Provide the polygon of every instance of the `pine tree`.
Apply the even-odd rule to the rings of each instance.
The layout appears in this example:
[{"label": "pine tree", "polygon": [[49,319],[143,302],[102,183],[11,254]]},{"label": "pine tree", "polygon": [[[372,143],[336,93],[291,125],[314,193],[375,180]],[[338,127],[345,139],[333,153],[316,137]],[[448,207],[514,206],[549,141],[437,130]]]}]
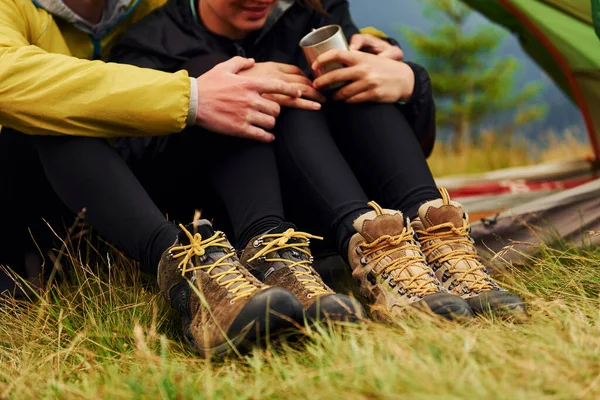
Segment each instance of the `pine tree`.
[{"label": "pine tree", "polygon": [[514,86],[515,74],[519,66],[518,61],[510,56],[494,61],[496,51],[504,38],[504,34],[496,28],[490,26],[468,31],[466,23],[472,13],[471,9],[458,0],[427,0],[428,4],[425,15],[438,23],[430,33],[425,34],[409,29],[405,30],[406,37],[426,66],[431,76],[433,88],[438,107],[438,126],[451,132],[453,148],[458,152],[462,151],[465,141],[478,139],[470,136],[473,126],[485,121],[490,116],[506,113],[511,120],[500,129],[506,132],[511,132],[517,127],[540,118],[545,114],[545,105],[531,105],[531,100],[538,96],[541,89],[540,83],[532,83],[516,91]]}]

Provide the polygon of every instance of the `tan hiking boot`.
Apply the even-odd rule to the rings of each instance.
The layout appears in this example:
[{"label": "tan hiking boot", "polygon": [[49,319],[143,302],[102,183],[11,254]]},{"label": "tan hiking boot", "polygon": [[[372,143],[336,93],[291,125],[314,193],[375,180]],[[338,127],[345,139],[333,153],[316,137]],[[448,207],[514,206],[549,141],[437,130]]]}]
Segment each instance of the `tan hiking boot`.
[{"label": "tan hiking boot", "polygon": [[478,255],[470,234],[470,227],[468,223],[468,217],[459,203],[451,200],[446,189],[440,189],[443,198],[425,203],[419,209],[419,216],[412,224],[427,260],[444,287],[453,293],[464,298],[475,313],[492,312],[499,314],[507,314],[515,315],[525,311],[525,305],[520,297],[501,288],[490,276]]},{"label": "tan hiking boot", "polygon": [[333,320],[356,321],[364,317],[364,310],[358,302],[347,295],[337,294],[326,285],[312,266],[313,258],[309,249],[310,239],[322,239],[306,233],[296,231],[294,226],[290,224],[284,224],[251,240],[240,256],[242,263],[261,281],[268,285],[283,287],[295,295],[302,305],[308,320]]},{"label": "tan hiking boot", "polygon": [[348,259],[353,270],[353,277],[357,280],[361,294],[373,301],[375,306],[382,306],[394,317],[400,316],[411,306],[435,313],[450,319],[472,317],[472,312],[464,300],[447,292],[438,281],[428,265],[410,226],[405,220],[401,212],[383,209],[375,203],[371,202],[374,211],[364,214],[353,223],[357,233],[350,239]]},{"label": "tan hiking boot", "polygon": [[221,356],[233,350],[233,346],[240,348],[265,340],[268,333],[276,333],[284,328],[289,328],[302,312],[300,304],[292,294],[281,288],[271,288],[258,281],[241,265],[234,250],[222,232],[215,232],[208,221],[202,220],[187,227],[180,225],[182,231],[172,247],[164,253],[158,267],[158,285],[171,306],[182,314],[183,320],[184,339],[191,348],[202,355]]}]

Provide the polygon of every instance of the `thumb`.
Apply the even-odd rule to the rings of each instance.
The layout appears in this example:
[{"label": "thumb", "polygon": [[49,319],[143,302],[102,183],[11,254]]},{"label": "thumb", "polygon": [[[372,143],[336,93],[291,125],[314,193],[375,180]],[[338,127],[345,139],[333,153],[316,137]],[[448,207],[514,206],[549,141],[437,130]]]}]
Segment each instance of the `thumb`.
[{"label": "thumb", "polygon": [[254,66],[255,60],[237,56],[216,66],[221,70],[235,74],[239,72],[250,68]]},{"label": "thumb", "polygon": [[364,46],[365,40],[364,36],[360,34],[356,34],[351,37],[351,40],[349,46],[350,50],[359,50]]}]

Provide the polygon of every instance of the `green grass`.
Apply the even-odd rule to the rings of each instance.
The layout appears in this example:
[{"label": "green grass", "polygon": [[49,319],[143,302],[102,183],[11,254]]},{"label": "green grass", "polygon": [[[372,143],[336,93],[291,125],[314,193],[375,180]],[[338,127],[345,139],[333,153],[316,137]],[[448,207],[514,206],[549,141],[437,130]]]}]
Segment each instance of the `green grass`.
[{"label": "green grass", "polygon": [[600,323],[599,294],[600,288],[599,251],[573,249],[563,246],[558,249],[543,248],[528,270],[509,269],[499,278],[503,283],[526,298],[532,318],[521,324],[487,318],[464,324],[449,323],[430,318],[399,320],[392,324],[371,322],[351,327],[327,327],[305,332],[306,338],[299,343],[279,345],[217,362],[200,359],[184,349],[180,343],[179,320],[169,310],[151,282],[140,279],[131,265],[117,259],[108,272],[99,272],[81,262],[75,262],[68,277],[34,302],[4,301],[0,308],[0,398],[27,399],[31,398],[238,399],[474,399],[481,398],[520,399],[557,399],[600,398]]}]

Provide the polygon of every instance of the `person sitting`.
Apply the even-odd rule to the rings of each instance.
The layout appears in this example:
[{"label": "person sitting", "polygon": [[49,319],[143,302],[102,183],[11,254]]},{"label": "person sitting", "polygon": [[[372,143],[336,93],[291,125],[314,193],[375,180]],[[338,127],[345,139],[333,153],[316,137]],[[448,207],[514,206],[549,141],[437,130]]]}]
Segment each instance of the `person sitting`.
[{"label": "person sitting", "polygon": [[[182,146],[174,136],[152,141],[126,140],[123,145],[131,154],[152,155],[149,163],[160,169],[174,168],[194,173],[194,166],[201,160],[203,168],[227,169],[232,175],[208,173],[232,219],[234,234],[242,263],[262,282],[290,288],[279,252],[308,242],[305,234],[294,235],[295,227],[287,222],[281,202],[282,192],[292,199],[292,208],[307,211],[307,220],[316,221],[322,231],[334,237],[340,254],[348,261],[363,293],[376,305],[397,316],[409,305],[426,308],[444,316],[463,317],[491,311],[496,314],[524,312],[525,306],[518,296],[503,289],[489,276],[471,241],[467,216],[459,203],[451,200],[445,190],[437,188],[415,135],[408,121],[423,100],[421,85],[428,80],[426,71],[418,65],[359,51],[331,51],[321,56],[312,66],[308,65],[298,45],[302,37],[313,29],[332,24],[340,25],[348,38],[358,33],[345,0],[332,0],[304,2],[277,0],[199,0],[195,2],[172,0],[166,7],[152,14],[129,30],[114,50],[114,60],[163,70],[186,69],[192,76],[203,73],[217,61],[241,55],[254,58],[258,63],[242,73],[257,77],[276,76],[285,81],[300,85],[304,98],[325,102],[321,110],[299,110],[288,106],[276,120],[268,145],[239,140],[206,145],[209,135],[189,132]],[[311,82],[307,76],[329,62],[339,62],[348,67],[328,73]],[[326,100],[314,88],[321,89],[340,82],[350,82]],[[215,157],[208,162],[205,154],[194,157],[185,149],[210,148]],[[311,263],[310,252],[296,249],[295,262]],[[262,196],[245,197],[250,185]],[[389,208],[382,208],[368,198],[373,198]]]},{"label": "person sitting", "polygon": [[[0,130],[0,209],[5,210],[0,232],[0,263],[26,275],[25,260],[28,253],[38,254],[38,247],[50,247],[44,233],[48,231],[42,218],[55,221],[70,213],[55,195],[45,176],[35,144],[38,136],[81,136],[107,138],[136,135],[165,135],[181,131],[187,126],[204,126],[215,132],[244,137],[259,137],[264,134],[259,124],[243,124],[243,117],[236,119],[230,116],[251,114],[260,119],[263,114],[259,108],[267,104],[270,111],[278,106],[273,102],[236,103],[235,99],[240,95],[259,97],[263,92],[273,92],[294,97],[297,91],[287,83],[271,78],[239,77],[236,72],[252,65],[250,60],[231,60],[206,77],[190,78],[185,70],[167,73],[106,62],[113,46],[129,26],[164,4],[166,0],[0,0]],[[14,282],[0,270],[0,292],[14,291]],[[72,174],[77,171],[84,174],[89,168],[72,164],[64,167]],[[214,109],[211,104],[230,103],[227,110]]]}]

